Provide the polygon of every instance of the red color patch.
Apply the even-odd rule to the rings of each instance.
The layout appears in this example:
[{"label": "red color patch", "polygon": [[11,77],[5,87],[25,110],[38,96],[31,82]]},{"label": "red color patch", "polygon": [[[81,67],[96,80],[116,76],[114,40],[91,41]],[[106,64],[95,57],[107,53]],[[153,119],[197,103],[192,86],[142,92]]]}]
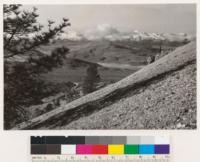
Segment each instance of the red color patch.
[{"label": "red color patch", "polygon": [[92,154],[108,154],[108,145],[92,145]]}]

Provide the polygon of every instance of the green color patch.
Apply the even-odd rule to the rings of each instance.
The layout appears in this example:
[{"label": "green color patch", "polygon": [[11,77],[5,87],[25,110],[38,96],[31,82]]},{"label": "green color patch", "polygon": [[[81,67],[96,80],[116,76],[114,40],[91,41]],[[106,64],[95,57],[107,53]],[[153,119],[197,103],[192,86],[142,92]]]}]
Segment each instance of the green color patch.
[{"label": "green color patch", "polygon": [[124,154],[139,154],[139,145],[124,145]]}]

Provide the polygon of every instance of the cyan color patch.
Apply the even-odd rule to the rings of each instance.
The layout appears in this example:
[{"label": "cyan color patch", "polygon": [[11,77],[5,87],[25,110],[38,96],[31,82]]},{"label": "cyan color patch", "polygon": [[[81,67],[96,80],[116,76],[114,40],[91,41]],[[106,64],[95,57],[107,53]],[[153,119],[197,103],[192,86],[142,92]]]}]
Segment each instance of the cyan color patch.
[{"label": "cyan color patch", "polygon": [[139,154],[155,154],[155,145],[139,145]]}]

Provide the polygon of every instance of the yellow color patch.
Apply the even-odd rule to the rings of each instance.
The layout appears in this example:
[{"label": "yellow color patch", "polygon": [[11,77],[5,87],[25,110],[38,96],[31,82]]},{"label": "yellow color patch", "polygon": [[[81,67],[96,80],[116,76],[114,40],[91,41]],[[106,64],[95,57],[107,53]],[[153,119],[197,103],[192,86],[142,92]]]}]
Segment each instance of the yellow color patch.
[{"label": "yellow color patch", "polygon": [[108,145],[108,154],[124,154],[124,145],[119,145],[111,144],[113,145]]}]

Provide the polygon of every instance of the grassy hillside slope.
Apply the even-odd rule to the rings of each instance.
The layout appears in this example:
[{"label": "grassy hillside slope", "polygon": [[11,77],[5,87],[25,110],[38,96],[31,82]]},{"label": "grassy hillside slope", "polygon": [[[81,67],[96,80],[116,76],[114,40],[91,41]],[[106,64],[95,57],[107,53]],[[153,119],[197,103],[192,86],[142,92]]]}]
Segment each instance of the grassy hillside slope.
[{"label": "grassy hillside slope", "polygon": [[181,69],[165,76],[165,77],[150,82],[139,89],[134,90],[128,93],[120,99],[114,103],[108,106],[106,106],[101,110],[87,117],[82,118],[58,129],[181,129],[179,128],[186,129],[196,128],[196,64],[192,63]]},{"label": "grassy hillside slope", "polygon": [[116,83],[82,97],[64,106],[37,117],[29,121],[20,124],[12,129],[92,129],[107,129],[105,128],[114,129],[158,129],[168,128],[173,129],[177,128],[190,129],[196,127],[196,42],[192,42],[184,46],[180,47],[174,51],[153,63],[144,67],[140,70]]}]

